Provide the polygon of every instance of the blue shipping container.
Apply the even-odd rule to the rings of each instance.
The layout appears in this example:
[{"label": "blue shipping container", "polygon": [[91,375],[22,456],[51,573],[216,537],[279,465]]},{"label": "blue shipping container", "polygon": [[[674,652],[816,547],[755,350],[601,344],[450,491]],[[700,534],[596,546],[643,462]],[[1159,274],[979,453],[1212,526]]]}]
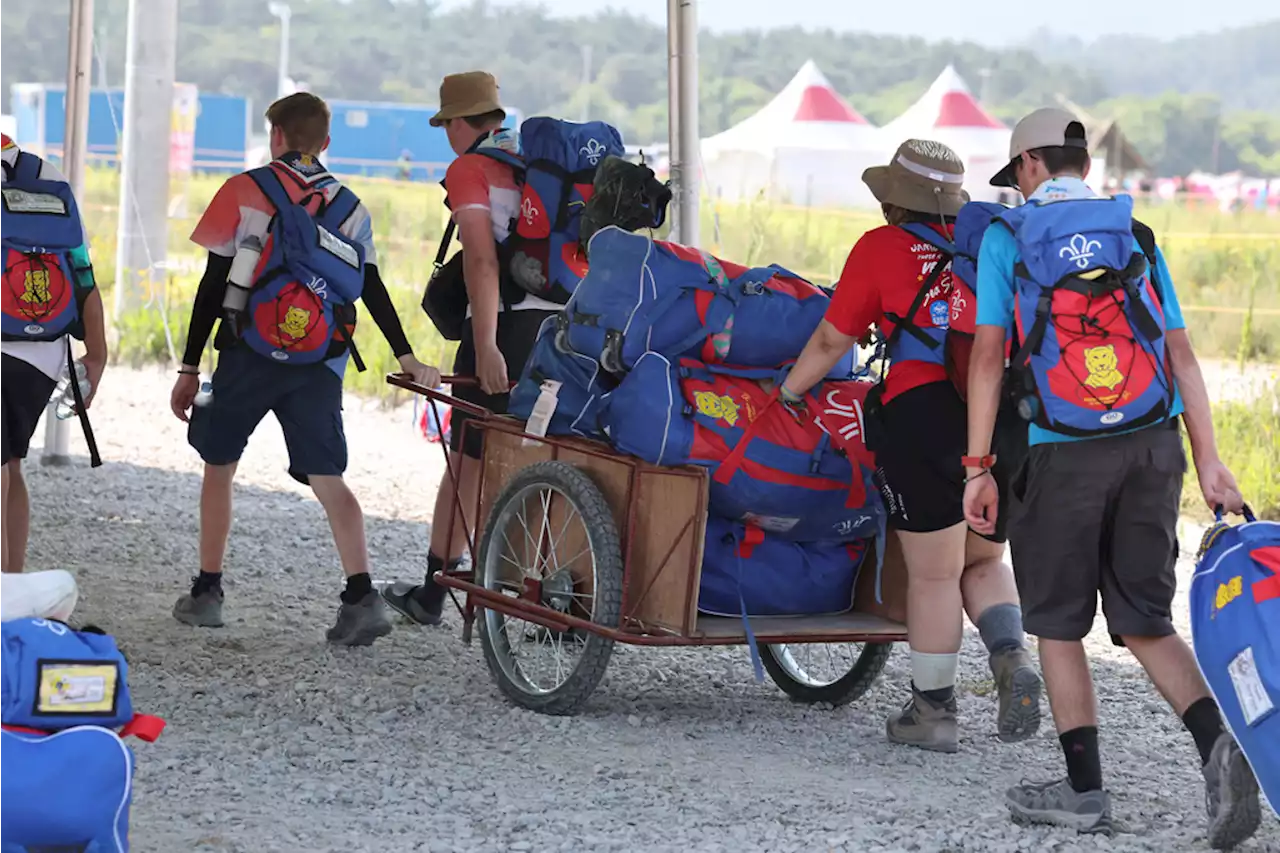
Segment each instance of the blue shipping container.
[{"label": "blue shipping container", "polygon": [[[250,120],[250,102],[244,97],[200,92],[194,142],[195,171],[233,173],[245,169]],[[65,85],[15,84],[11,88],[11,102],[16,125],[15,140],[20,146],[29,148],[56,163],[61,162],[61,150],[65,140]],[[90,94],[87,153],[90,164],[116,167],[120,140],[116,127],[123,127],[124,94],[122,89],[94,89]]]}]

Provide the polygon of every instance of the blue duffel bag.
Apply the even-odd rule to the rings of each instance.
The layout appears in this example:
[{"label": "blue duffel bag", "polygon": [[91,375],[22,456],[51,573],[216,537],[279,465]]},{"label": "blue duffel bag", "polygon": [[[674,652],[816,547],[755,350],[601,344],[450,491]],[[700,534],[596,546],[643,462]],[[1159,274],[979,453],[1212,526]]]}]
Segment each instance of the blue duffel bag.
[{"label": "blue duffel bag", "polygon": [[855,584],[870,541],[862,539],[844,543],[798,543],[778,538],[756,527],[712,516],[708,518],[697,608],[700,612],[722,616],[789,616],[839,614],[851,609]]},{"label": "blue duffel bag", "polygon": [[596,360],[567,349],[563,344],[563,313],[546,317],[540,328],[537,340],[520,378],[510,395],[507,413],[523,420],[529,420],[545,379],[561,383],[557,393],[557,404],[547,430],[547,435],[572,435],[601,440],[605,437],[601,416],[608,392],[617,385],[617,380],[605,371]]},{"label": "blue duffel bag", "polygon": [[1198,664],[1220,708],[1225,721],[1250,764],[1273,811],[1280,815],[1280,522],[1257,521],[1246,506],[1246,522],[1234,527],[1223,522],[1220,510],[1217,523],[1205,533],[1189,594],[1193,645]]},{"label": "blue duffel bag", "polygon": [[86,853],[127,853],[134,762],[132,750],[121,739],[131,735],[153,742],[165,725],[159,718],[134,714],[127,683],[128,665],[111,636],[86,630],[77,631],[57,620],[19,619],[3,623],[3,682],[0,763],[0,853],[38,853],[53,850],[74,850]]}]

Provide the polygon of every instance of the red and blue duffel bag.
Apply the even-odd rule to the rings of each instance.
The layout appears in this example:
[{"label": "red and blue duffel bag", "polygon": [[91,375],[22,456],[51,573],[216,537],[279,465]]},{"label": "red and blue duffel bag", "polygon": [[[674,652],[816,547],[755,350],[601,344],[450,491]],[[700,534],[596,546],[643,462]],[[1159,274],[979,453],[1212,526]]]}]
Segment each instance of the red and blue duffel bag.
[{"label": "red and blue duffel bag", "polygon": [[[797,358],[824,316],[831,299],[826,291],[778,266],[748,268],[716,258],[699,250],[609,226],[593,234],[588,245],[592,265],[565,309],[568,347],[596,359],[610,372],[619,375],[634,367],[645,352],[656,352],[671,358],[690,357],[708,363],[774,367]],[[834,378],[846,378],[853,372],[852,350],[829,373]]]},{"label": "red and blue duffel bag", "polygon": [[1223,522],[1220,508],[1217,523],[1203,536],[1196,570],[1189,591],[1193,645],[1197,661],[1227,724],[1254,771],[1263,794],[1280,817],[1280,522],[1258,521],[1245,506],[1246,523],[1233,527]]},{"label": "red and blue duffel bag", "polygon": [[557,314],[543,320],[535,346],[509,399],[508,414],[528,421],[545,380],[553,380],[561,383],[557,393],[557,403],[547,430],[547,435],[573,435],[600,440],[605,437],[601,416],[608,392],[617,386],[617,379],[605,371],[596,360],[565,348],[558,322],[563,315]]},{"label": "red and blue duffel bag", "polygon": [[[698,464],[714,470],[708,501],[712,514],[752,524],[789,541],[845,541],[876,534],[882,526],[883,506],[872,481],[874,463],[868,452],[854,458],[840,445],[860,440],[862,431],[856,400],[871,384],[857,381],[823,383],[812,395],[807,411],[799,414],[778,402],[776,389],[767,391],[758,380],[771,378],[780,371],[708,365],[689,358],[675,362],[657,353],[647,353],[609,396],[604,418],[613,447],[658,465]],[[840,419],[819,409],[819,401],[841,385],[851,401]],[[844,432],[834,440],[826,429]]]},{"label": "red and blue duffel bag", "polygon": [[712,516],[708,518],[697,609],[702,613],[724,616],[778,616],[835,614],[851,609],[855,583],[870,544],[865,538],[851,542],[799,543],[777,538],[757,527]]},{"label": "red and blue duffel bag", "polygon": [[165,725],[157,718],[134,714],[127,683],[128,666],[112,637],[87,630],[77,631],[57,620],[19,619],[3,623],[3,681],[0,768],[0,848],[3,853],[37,853],[50,850],[75,850],[87,853],[127,853],[134,764],[132,751],[121,739],[130,735],[153,742]]}]

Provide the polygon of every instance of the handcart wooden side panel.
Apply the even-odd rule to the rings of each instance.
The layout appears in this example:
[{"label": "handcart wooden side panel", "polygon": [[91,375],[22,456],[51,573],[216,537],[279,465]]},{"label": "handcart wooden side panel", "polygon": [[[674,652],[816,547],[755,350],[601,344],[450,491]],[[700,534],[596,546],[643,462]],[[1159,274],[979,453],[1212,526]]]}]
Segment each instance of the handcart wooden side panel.
[{"label": "handcart wooden side panel", "polygon": [[[484,424],[485,443],[479,519],[487,519],[499,492],[514,474],[538,462],[558,460],[585,470],[604,494],[613,513],[628,569],[623,586],[623,630],[691,636],[697,624],[696,604],[706,523],[707,472],[699,468],[662,468],[613,454],[597,442],[568,438],[552,443],[537,441],[524,435],[522,423],[513,419],[494,417]],[[560,529],[554,516],[550,527]],[[529,519],[534,527],[541,519]]]}]

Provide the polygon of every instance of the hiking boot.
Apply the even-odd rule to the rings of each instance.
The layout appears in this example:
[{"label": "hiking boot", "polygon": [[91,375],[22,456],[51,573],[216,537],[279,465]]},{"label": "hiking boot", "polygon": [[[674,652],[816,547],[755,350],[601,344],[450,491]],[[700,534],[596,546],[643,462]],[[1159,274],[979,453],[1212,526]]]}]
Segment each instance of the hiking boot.
[{"label": "hiking boot", "polygon": [[382,598],[391,608],[417,624],[433,626],[441,623],[443,606],[447,591],[444,587],[433,582],[429,584],[415,585],[405,582],[397,582],[384,587],[381,592]]},{"label": "hiking boot", "polygon": [[997,687],[999,700],[997,722],[997,732],[1000,740],[1009,743],[1025,740],[1037,732],[1040,722],[1040,697],[1042,683],[1028,652],[1023,647],[995,653],[991,656],[990,665]]},{"label": "hiking boot", "polygon": [[1225,731],[1216,740],[1209,761],[1202,769],[1205,780],[1205,796],[1208,819],[1207,837],[1212,848],[1220,850],[1229,849],[1253,835],[1260,823],[1261,815],[1258,784],[1246,758],[1231,734]]},{"label": "hiking boot", "polygon": [[350,646],[359,646],[370,645],[376,639],[392,632],[392,626],[387,618],[382,599],[377,592],[371,590],[355,603],[342,602],[339,609],[336,624],[326,632],[326,637],[328,641],[337,645]]},{"label": "hiking boot", "polygon": [[1076,792],[1068,780],[1064,779],[1045,783],[1023,783],[1006,791],[1006,803],[1015,822],[1052,824],[1071,828],[1082,834],[1098,834],[1111,835],[1113,831],[1110,793],[1104,790]]},{"label": "hiking boot", "polygon": [[224,593],[220,586],[201,588],[194,581],[191,591],[178,599],[172,611],[174,618],[185,624],[198,627],[223,627],[222,606],[224,599]]},{"label": "hiking boot", "polygon": [[889,717],[886,726],[888,740],[893,743],[915,746],[927,750],[951,753],[958,752],[957,707],[954,696],[945,703],[935,703],[913,688],[912,697],[902,709]]}]

